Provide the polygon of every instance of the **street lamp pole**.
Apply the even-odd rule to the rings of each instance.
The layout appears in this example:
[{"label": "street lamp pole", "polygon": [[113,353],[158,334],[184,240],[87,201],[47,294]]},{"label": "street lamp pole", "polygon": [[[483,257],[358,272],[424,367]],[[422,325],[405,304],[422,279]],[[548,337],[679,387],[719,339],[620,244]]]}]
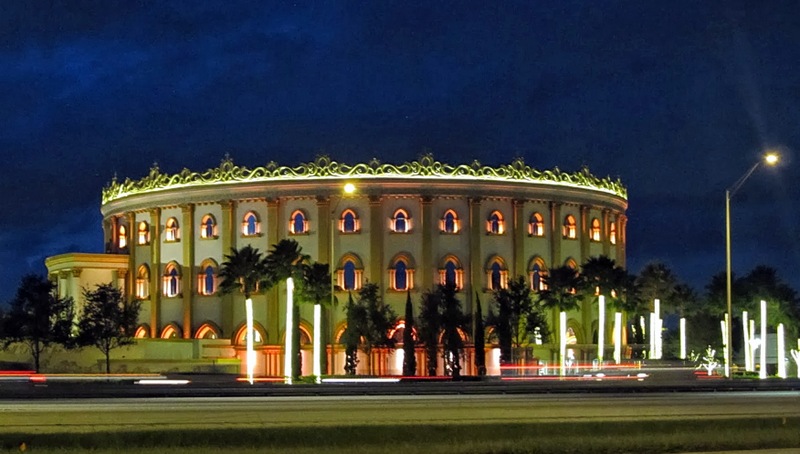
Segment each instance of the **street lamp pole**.
[{"label": "street lamp pole", "polygon": [[[760,160],[752,165],[747,172],[725,191],[725,218],[726,248],[726,308],[728,316],[726,328],[725,365],[725,377],[730,377],[730,369],[732,354],[732,322],[733,318],[732,309],[732,298],[731,243],[730,210],[730,202],[731,198],[760,165],[762,161]],[[778,155],[774,153],[767,153],[762,160],[769,165],[775,165],[778,161]]]}]

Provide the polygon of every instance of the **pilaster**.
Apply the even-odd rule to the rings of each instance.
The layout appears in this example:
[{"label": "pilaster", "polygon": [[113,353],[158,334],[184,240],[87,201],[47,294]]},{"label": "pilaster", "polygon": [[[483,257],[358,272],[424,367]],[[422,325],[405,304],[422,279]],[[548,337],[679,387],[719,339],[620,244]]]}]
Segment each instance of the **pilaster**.
[{"label": "pilaster", "polygon": [[[235,202],[230,200],[219,201],[222,215],[220,220],[223,261],[225,256],[230,254],[235,242],[235,235],[237,231],[238,224],[234,218],[235,206]],[[221,337],[231,337],[234,335],[233,330],[233,302],[234,296],[232,292],[221,295]]]},{"label": "pilaster", "polygon": [[477,292],[482,292],[483,272],[483,260],[481,246],[481,242],[484,220],[481,215],[481,198],[476,197],[468,199],[469,207],[469,252],[470,280],[469,285],[464,287],[469,290],[466,300],[470,303],[466,309],[471,314],[476,291]]},{"label": "pilaster", "polygon": [[162,278],[161,253],[161,208],[155,208],[150,211],[151,220],[150,231],[151,245],[151,262],[150,299],[151,304],[150,319],[151,338],[157,338],[160,333],[160,320],[161,300],[162,294],[160,285]]},{"label": "pilaster", "polygon": [[384,283],[386,266],[384,263],[384,256],[383,249],[385,225],[384,218],[382,214],[382,201],[380,196],[369,196],[370,226],[370,234],[369,281],[378,285],[380,289],[385,289]]},{"label": "pilaster", "polygon": [[610,257],[610,248],[611,246],[609,232],[609,218],[610,210],[606,209],[603,209],[602,212],[601,229],[602,252],[606,257]]},{"label": "pilaster", "polygon": [[550,268],[563,266],[561,252],[561,244],[563,240],[563,236],[560,228],[561,226],[561,202],[549,202],[550,214],[549,232],[547,232],[548,237],[551,238],[550,244],[551,248],[551,261]]},{"label": "pilaster", "polygon": [[433,280],[434,274],[437,270],[437,265],[433,260],[432,241],[433,230],[436,223],[432,214],[432,199],[428,195],[420,198],[421,210],[421,217],[418,226],[421,230],[422,236],[422,258],[421,273],[422,279],[421,283],[423,289],[429,289],[433,288]]},{"label": "pilaster", "polygon": [[[280,316],[280,304],[279,289],[280,285],[275,285],[265,293],[267,302],[266,315],[267,320],[264,321],[264,325],[270,334],[270,342],[276,343],[280,343],[280,328],[283,317]],[[266,201],[267,207],[266,226],[267,248],[264,252],[267,253],[273,244],[277,244],[282,238],[281,231],[285,231],[285,225],[280,214],[280,199],[269,199]]]},{"label": "pilaster", "polygon": [[510,274],[509,279],[513,279],[520,275],[525,275],[526,270],[524,241],[525,235],[524,200],[514,199],[512,202],[513,209],[512,220],[512,233],[513,243],[512,241],[513,253],[512,268]]},{"label": "pilaster", "polygon": [[589,258],[590,234],[589,230],[590,226],[589,213],[589,207],[586,205],[580,205],[580,218],[579,223],[580,229],[579,233],[580,249],[580,253],[579,266]]},{"label": "pilaster", "polygon": [[183,335],[184,339],[191,339],[193,332],[193,327],[192,300],[195,293],[196,282],[195,259],[194,261],[195,249],[195,222],[194,218],[195,206],[194,204],[181,205],[182,213],[183,234],[182,236],[183,268],[182,298],[183,312]]},{"label": "pilaster", "polygon": [[128,230],[130,239],[128,243],[128,269],[127,278],[125,282],[125,289],[124,294],[127,300],[133,299],[135,296],[136,282],[136,254],[138,246],[138,239],[135,213],[131,212],[127,212],[126,215],[128,226]]}]

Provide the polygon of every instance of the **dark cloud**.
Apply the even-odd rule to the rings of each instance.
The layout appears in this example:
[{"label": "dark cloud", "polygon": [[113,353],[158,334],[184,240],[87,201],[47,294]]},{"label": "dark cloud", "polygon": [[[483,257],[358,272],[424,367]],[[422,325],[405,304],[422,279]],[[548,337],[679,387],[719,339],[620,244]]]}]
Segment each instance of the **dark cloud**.
[{"label": "dark cloud", "polygon": [[[0,244],[7,291],[32,262],[70,246],[83,251],[100,250],[99,191],[114,176],[140,178],[155,161],[167,172],[214,167],[227,151],[239,163],[253,167],[274,160],[287,165],[309,160],[322,151],[340,160],[404,161],[430,149],[442,160],[505,163],[519,156],[535,167],[574,170],[586,164],[598,175],[619,176],[630,187],[629,262],[634,269],[652,259],[662,259],[698,286],[723,266],[723,191],[751,166],[765,147],[780,146],[789,158],[800,142],[800,67],[800,31],[795,2],[608,2],[313,2],[307,6],[283,2],[76,1],[3,2],[0,13],[0,144],[7,170],[0,182],[8,213],[0,219]],[[734,267],[745,269],[758,262],[776,265],[790,277],[799,260],[797,165],[790,161],[777,171],[759,170],[735,198]]]}]

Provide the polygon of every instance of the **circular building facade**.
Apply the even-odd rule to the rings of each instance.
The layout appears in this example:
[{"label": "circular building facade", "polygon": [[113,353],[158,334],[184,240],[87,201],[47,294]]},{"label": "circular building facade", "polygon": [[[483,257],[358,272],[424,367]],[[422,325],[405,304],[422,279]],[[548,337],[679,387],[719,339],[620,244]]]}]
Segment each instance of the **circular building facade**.
[{"label": "circular building facade", "polygon": [[[123,280],[127,296],[143,299],[138,336],[154,338],[229,339],[234,348],[244,344],[244,307],[242,295],[224,295],[219,292],[217,274],[230,249],[250,245],[266,252],[281,239],[295,239],[312,260],[331,264],[338,301],[346,301],[348,292],[357,290],[366,282],[376,283],[401,318],[408,291],[417,307],[422,292],[444,282],[457,285],[465,312],[471,314],[476,293],[487,307],[492,291],[518,275],[526,276],[534,292],[540,289],[548,269],[567,264],[577,268],[590,257],[604,255],[625,266],[627,192],[619,181],[592,176],[587,169],[574,173],[535,170],[518,160],[506,166],[489,167],[476,163],[449,166],[426,155],[417,161],[396,165],[373,162],[353,165],[340,164],[325,157],[296,167],[268,165],[251,169],[235,165],[227,157],[218,168],[199,173],[187,170],[168,176],[155,168],[142,180],[113,181],[103,192],[102,212],[107,253],[128,255],[128,269]],[[254,296],[255,337],[263,356],[260,374],[281,376],[284,309],[281,287]],[[329,373],[340,373],[343,361],[337,341],[345,323],[342,306],[331,311]],[[570,313],[570,325],[578,334],[578,344],[591,342],[591,324],[597,315]],[[308,343],[312,334],[310,305],[301,310],[303,340]],[[396,358],[379,359],[377,373],[395,373]],[[356,190],[345,193],[346,183]]]}]

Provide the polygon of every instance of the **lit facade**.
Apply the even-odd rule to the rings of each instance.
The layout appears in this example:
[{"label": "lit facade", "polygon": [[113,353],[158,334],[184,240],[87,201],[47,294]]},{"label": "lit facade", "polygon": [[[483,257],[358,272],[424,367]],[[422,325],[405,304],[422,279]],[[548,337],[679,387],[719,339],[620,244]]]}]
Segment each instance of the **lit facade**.
[{"label": "lit facade", "polygon": [[[472,313],[476,291],[487,313],[492,290],[518,275],[525,275],[533,290],[539,290],[548,269],[566,264],[578,267],[589,257],[605,255],[625,266],[627,193],[621,182],[594,177],[585,169],[577,173],[535,170],[518,161],[500,167],[443,164],[428,156],[399,166],[374,162],[349,166],[323,158],[297,167],[264,166],[253,169],[237,166],[227,158],[218,168],[199,173],[187,171],[167,176],[155,168],[142,180],[113,181],[103,192],[102,212],[106,252],[116,258],[113,266],[106,265],[108,278],[97,277],[97,281],[117,282],[129,297],[143,300],[138,336],[153,339],[215,340],[214,354],[243,356],[245,316],[243,295],[222,295],[218,290],[218,271],[231,249],[252,245],[265,253],[281,239],[295,239],[312,260],[331,264],[337,299],[343,303],[349,290],[355,291],[366,282],[377,283],[399,317],[396,336],[400,340],[406,294],[410,290],[416,311],[422,293],[440,283],[451,282],[461,289],[460,296],[465,312]],[[253,296],[260,374],[282,376],[284,323],[283,285]],[[48,268],[64,296],[76,285],[72,280],[84,270],[94,269],[91,261],[73,262],[67,254],[48,259]],[[589,308],[568,315],[579,344],[589,344],[598,317]],[[376,352],[377,373],[399,373],[403,361],[399,353]],[[344,328],[343,304],[331,311],[328,338],[338,339]],[[343,349],[335,340],[328,348],[330,373],[342,373]],[[310,346],[312,305],[302,305],[301,320],[302,341]],[[352,182],[355,193],[345,195],[343,186]],[[219,341],[229,341],[230,349],[219,349]],[[310,353],[303,362],[310,372]],[[468,360],[464,371],[469,373],[473,364]]]}]

